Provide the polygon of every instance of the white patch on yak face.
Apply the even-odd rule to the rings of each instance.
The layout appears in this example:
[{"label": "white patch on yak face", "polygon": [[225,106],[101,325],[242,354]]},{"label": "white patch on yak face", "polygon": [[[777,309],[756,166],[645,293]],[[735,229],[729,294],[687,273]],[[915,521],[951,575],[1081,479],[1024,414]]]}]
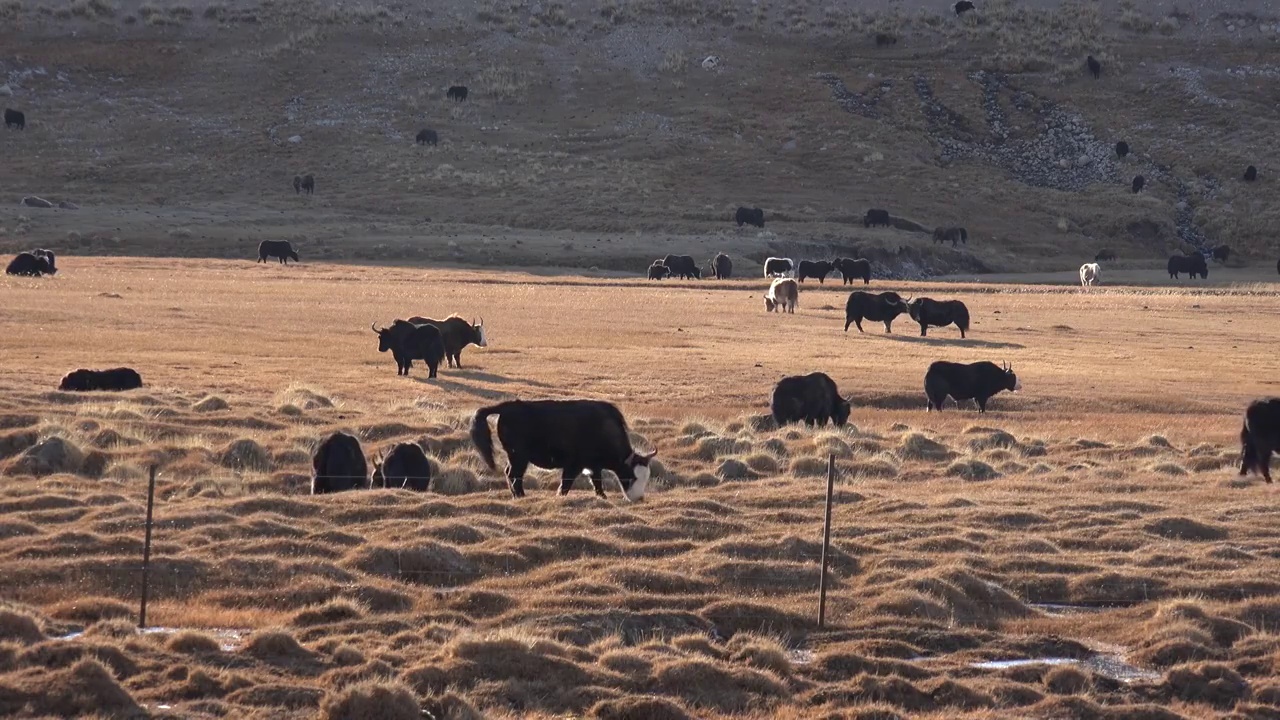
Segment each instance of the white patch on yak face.
[{"label": "white patch on yak face", "polygon": [[636,501],[641,500],[644,496],[647,485],[650,478],[650,469],[648,465],[637,464],[632,466],[633,473],[635,478],[630,487],[623,492],[629,501]]},{"label": "white patch on yak face", "polygon": [[485,329],[482,324],[475,327],[478,331],[479,338],[479,342],[475,344],[479,347],[487,347],[487,334]]},{"label": "white patch on yak face", "polygon": [[1015,379],[1015,385],[1013,389],[1014,392],[1020,391],[1022,389],[1022,385],[1020,381]]}]

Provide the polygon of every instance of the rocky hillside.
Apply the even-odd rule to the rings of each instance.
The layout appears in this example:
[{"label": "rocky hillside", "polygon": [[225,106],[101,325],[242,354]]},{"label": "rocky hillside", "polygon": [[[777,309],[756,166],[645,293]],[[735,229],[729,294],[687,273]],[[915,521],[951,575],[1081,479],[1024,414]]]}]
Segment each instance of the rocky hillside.
[{"label": "rocky hillside", "polygon": [[[0,104],[26,112],[27,130],[1,132],[0,249],[52,244],[72,253],[244,256],[263,238],[292,238],[310,258],[627,268],[664,252],[730,250],[748,258],[810,246],[907,257],[900,274],[1060,269],[1107,246],[1132,265],[1157,264],[1176,249],[1228,243],[1251,262],[1274,261],[1276,103],[1280,23],[1266,6],[1191,14],[1092,2],[987,2],[958,18],[945,3],[927,7],[685,0],[354,5],[306,1],[222,3],[0,0]],[[966,226],[970,243],[938,250],[928,234],[903,228]],[[737,205],[762,206],[768,218],[764,231],[730,222]],[[903,220],[893,229],[864,229],[860,217],[872,206]],[[16,207],[27,195],[76,203],[78,210]],[[292,177],[314,173],[316,195],[295,195]],[[439,146],[416,146],[414,136],[426,126],[439,131]],[[1103,62],[1101,79],[1088,76],[1083,59],[1090,53]],[[471,88],[465,103],[445,98],[454,83]],[[1240,179],[1249,163],[1259,168],[1258,183]],[[1113,152],[1118,139],[1134,149],[1126,159]],[[1147,189],[1132,194],[1131,179],[1141,173]]]}]

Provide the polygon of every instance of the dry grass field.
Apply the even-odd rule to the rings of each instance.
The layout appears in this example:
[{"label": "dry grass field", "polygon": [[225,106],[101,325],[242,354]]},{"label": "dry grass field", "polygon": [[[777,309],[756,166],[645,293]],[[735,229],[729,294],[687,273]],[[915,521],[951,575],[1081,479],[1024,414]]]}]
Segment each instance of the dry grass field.
[{"label": "dry grass field", "polygon": [[[459,270],[210,261],[63,257],[57,278],[0,278],[0,598],[0,715],[21,717],[342,718],[701,718],[1271,718],[1280,714],[1280,493],[1235,471],[1241,411],[1248,399],[1273,392],[1276,288],[1260,284],[1181,290],[1109,286],[1087,292],[1050,286],[875,283],[869,289],[964,299],[976,321],[967,341],[947,327],[921,338],[910,321],[842,333],[844,289],[805,284],[796,315],[765,315],[762,278],[678,283]],[[661,476],[645,501],[627,504],[610,480],[603,502],[583,487],[557,498],[552,473],[528,480],[529,497],[517,502],[475,456],[465,430],[475,408],[502,398],[609,398],[625,411],[639,446],[657,449]],[[313,498],[305,493],[313,444],[336,428],[356,432],[369,456],[400,440],[422,442],[438,471],[431,492],[361,491]],[[440,315],[484,316],[491,346],[463,351],[463,369],[399,377],[367,326],[414,314]],[[984,416],[969,407],[926,415],[921,383],[928,362],[937,359],[1010,361],[1025,389],[997,396]],[[845,429],[774,428],[764,417],[772,385],[784,374],[828,372],[855,404]],[[124,394],[71,394],[54,391],[66,370],[120,365],[138,368],[147,386]],[[838,458],[827,628],[815,624],[826,457]],[[136,630],[147,467],[159,465],[149,629]]]}]

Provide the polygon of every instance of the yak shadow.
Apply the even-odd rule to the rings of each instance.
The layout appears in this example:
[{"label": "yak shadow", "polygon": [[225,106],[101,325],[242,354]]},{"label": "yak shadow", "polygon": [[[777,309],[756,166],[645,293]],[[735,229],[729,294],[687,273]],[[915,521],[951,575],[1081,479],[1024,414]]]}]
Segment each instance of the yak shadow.
[{"label": "yak shadow", "polygon": [[996,349],[1025,349],[1024,345],[1017,343],[988,341],[969,338],[949,337],[920,336],[916,334],[880,333],[879,336],[889,340],[912,343]]},{"label": "yak shadow", "polygon": [[512,393],[503,391],[486,389],[449,379],[442,374],[433,379],[424,376],[413,378],[418,383],[435,386],[452,393],[461,393],[487,400],[508,400],[514,397]]},{"label": "yak shadow", "polygon": [[450,369],[441,367],[439,373],[447,372],[451,375],[477,381],[499,384],[521,383],[532,387],[543,388],[551,387],[548,384],[524,378],[509,377],[468,368],[456,369]]}]

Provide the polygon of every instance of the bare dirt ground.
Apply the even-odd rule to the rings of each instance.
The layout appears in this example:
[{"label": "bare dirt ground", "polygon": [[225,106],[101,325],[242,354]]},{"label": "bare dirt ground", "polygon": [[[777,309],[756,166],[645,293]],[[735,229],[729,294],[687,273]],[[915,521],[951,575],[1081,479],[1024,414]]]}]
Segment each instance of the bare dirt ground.
[{"label": "bare dirt ground", "polygon": [[[672,283],[487,272],[332,265],[67,257],[57,278],[0,280],[6,303],[0,315],[0,561],[6,581],[0,615],[0,713],[19,716],[343,718],[480,717],[716,718],[1273,717],[1280,709],[1276,487],[1236,475],[1240,413],[1247,399],[1272,391],[1276,291],[1259,285],[1189,291],[1115,286],[1087,292],[1029,285],[874,283],[870,289],[964,299],[976,320],[967,341],[947,327],[922,338],[909,321],[843,333],[843,289],[805,285],[796,315],[765,315],[762,280]],[[657,448],[662,480],[643,502],[628,504],[611,482],[604,502],[582,488],[556,498],[551,474],[533,479],[529,497],[516,502],[477,458],[464,431],[474,409],[503,397],[607,397],[625,410],[641,447]],[[368,455],[401,440],[422,442],[438,471],[431,492],[363,491],[313,498],[305,494],[313,445],[335,428],[357,433]],[[367,325],[411,314],[484,316],[491,347],[463,351],[463,369],[398,377]],[[1025,390],[996,397],[983,417],[969,407],[926,415],[920,382],[927,363],[937,359],[1010,361]],[[761,417],[778,377],[822,369],[855,401],[850,428],[775,429]],[[67,369],[121,364],[140,369],[147,387],[130,393],[73,395],[53,390]],[[147,468],[159,464],[150,632],[135,630]],[[828,628],[814,623],[826,457],[838,459]]]}]

